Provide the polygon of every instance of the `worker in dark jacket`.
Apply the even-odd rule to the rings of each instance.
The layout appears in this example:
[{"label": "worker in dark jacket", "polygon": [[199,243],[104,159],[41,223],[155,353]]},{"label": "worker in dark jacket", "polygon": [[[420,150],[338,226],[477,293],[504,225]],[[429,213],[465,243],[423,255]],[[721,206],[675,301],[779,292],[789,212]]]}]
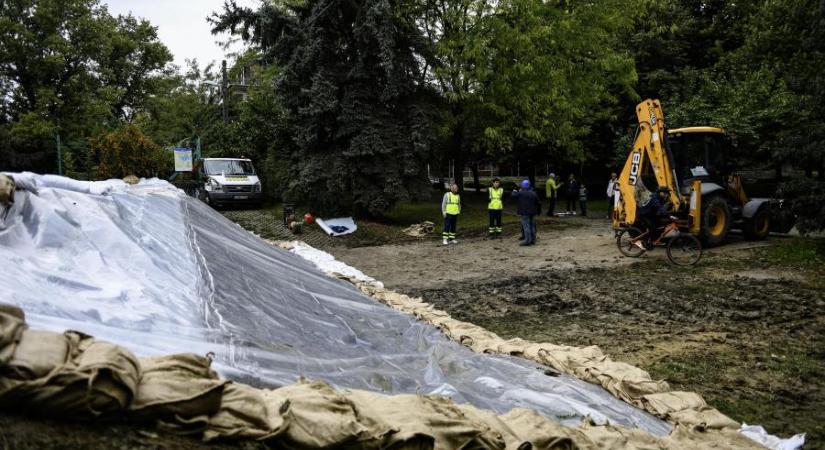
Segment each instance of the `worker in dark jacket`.
[{"label": "worker in dark jacket", "polygon": [[657,239],[660,225],[664,223],[670,215],[668,211],[668,202],[670,191],[669,187],[658,187],[655,194],[650,197],[649,201],[638,209],[637,217],[640,224],[647,232],[647,240],[648,248]]},{"label": "worker in dark jacket", "polygon": [[535,245],[536,235],[536,224],[535,219],[536,215],[540,214],[541,208],[540,201],[538,195],[531,189],[529,180],[522,180],[520,191],[513,191],[512,196],[517,202],[517,213],[521,218],[522,230],[524,238],[520,243],[521,246]]},{"label": "worker in dark jacket", "polygon": [[576,205],[578,201],[580,193],[580,185],[579,181],[575,178],[574,174],[571,173],[565,186],[565,190],[567,201],[567,213],[574,215],[576,214]]}]

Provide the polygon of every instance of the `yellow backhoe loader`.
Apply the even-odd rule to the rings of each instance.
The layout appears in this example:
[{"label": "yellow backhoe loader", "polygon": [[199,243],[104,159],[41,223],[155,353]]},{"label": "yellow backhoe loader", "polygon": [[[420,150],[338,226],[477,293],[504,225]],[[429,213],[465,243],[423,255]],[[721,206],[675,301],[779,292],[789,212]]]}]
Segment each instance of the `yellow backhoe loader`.
[{"label": "yellow backhoe loader", "polygon": [[740,176],[732,172],[726,158],[728,142],[723,129],[705,126],[667,130],[660,101],[648,99],[638,104],[636,110],[638,127],[632,148],[619,178],[619,189],[614,196],[613,225],[617,231],[637,223],[637,207],[645,204],[658,187],[669,187],[669,211],[680,219],[680,227],[699,237],[707,245],[717,245],[723,242],[731,229],[740,229],[748,239],[764,239],[771,231],[788,232],[794,223],[781,211],[783,202],[764,198],[749,198],[743,188]]}]

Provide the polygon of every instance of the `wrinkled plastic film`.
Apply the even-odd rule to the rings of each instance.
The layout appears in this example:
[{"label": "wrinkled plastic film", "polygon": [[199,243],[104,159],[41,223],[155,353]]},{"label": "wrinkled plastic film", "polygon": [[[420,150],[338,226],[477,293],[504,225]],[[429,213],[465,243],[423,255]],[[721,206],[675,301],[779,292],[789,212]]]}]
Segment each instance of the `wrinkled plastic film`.
[{"label": "wrinkled plastic film", "polygon": [[215,354],[215,367],[224,377],[258,386],[278,386],[296,381],[300,377],[325,380],[340,388],[355,388],[390,394],[405,393],[438,394],[501,413],[516,407],[528,407],[566,424],[578,424],[583,417],[642,429],[660,436],[670,431],[668,424],[613,397],[602,388],[568,376],[548,376],[540,365],[520,358],[479,354],[448,339],[437,328],[375,302],[346,282],[326,276],[304,259],[264,242],[195,199],[191,199],[164,182],[152,181],[133,186],[110,183],[101,196],[42,184],[35,193],[19,190],[0,234],[0,260],[4,266],[0,284],[4,299],[25,309],[31,327],[58,331],[76,329],[125,346],[141,356],[186,352]]}]

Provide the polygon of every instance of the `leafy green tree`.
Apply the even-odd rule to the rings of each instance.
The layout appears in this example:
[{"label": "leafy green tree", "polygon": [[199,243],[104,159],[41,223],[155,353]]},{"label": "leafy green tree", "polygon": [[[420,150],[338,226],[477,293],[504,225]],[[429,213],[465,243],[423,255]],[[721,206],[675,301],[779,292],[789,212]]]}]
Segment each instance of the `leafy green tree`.
[{"label": "leafy green tree", "polygon": [[485,136],[494,143],[494,147],[506,149],[519,141],[540,145],[549,156],[562,161],[583,161],[587,156],[582,141],[591,131],[590,127],[596,120],[606,117],[606,112],[618,99],[620,94],[631,92],[637,78],[629,52],[618,51],[618,33],[630,24],[631,10],[624,2],[565,2],[557,4],[532,0],[509,0],[497,3],[496,12],[484,22],[489,38],[489,75],[481,92],[496,114],[496,120],[485,129]]},{"label": "leafy green tree", "polygon": [[586,156],[581,141],[595,120],[609,116],[606,112],[622,92],[632,91],[635,75],[629,52],[619,50],[618,32],[629,25],[634,8],[626,2],[609,1],[596,3],[583,1],[543,2],[536,0],[510,0],[499,2],[479,0],[447,0],[440,2],[427,2],[423,8],[421,25],[432,44],[434,59],[430,80],[443,94],[449,105],[450,119],[446,124],[450,140],[450,154],[460,168],[467,159],[522,154],[534,162],[550,157],[564,161],[582,161]]},{"label": "leafy green tree", "polygon": [[282,66],[275,85],[275,93],[284,113],[276,122],[273,151],[284,167],[283,187],[286,199],[307,204],[321,214],[381,214],[400,200],[418,195],[427,180],[423,172],[429,148],[429,126],[425,113],[416,100],[416,81],[422,77],[415,50],[418,40],[413,24],[395,12],[404,5],[392,0],[312,0],[307,2],[278,4],[265,3],[256,12],[229,2],[224,11],[213,18],[216,31],[233,31],[259,47],[263,54]]},{"label": "leafy green tree", "polygon": [[220,125],[221,115],[218,94],[210,89],[209,83],[214,83],[218,76],[212,70],[212,66],[201,69],[196,61],[189,60],[185,72],[165,75],[157,78],[153,81],[157,93],[143,100],[143,108],[134,114],[133,121],[158,143],[164,146],[172,146],[182,141],[191,141],[201,136],[204,143],[212,142],[211,135],[216,127]]},{"label": "leafy green tree", "polygon": [[153,80],[172,58],[169,52],[157,39],[156,31],[147,22],[129,16],[113,18],[98,0],[5,0],[0,3],[0,96],[0,127],[9,138],[0,143],[0,161],[8,162],[8,169],[25,169],[47,172],[56,170],[55,143],[57,133],[64,142],[71,143],[67,158],[79,161],[88,159],[84,154],[72,155],[71,151],[86,152],[85,145],[74,145],[85,141],[88,137],[117,123],[119,119],[128,118],[143,106],[145,99],[153,93]]},{"label": "leafy green tree", "polygon": [[753,71],[755,66],[765,66],[783,80],[787,89],[797,97],[793,113],[782,118],[781,128],[770,130],[770,134],[783,131],[783,148],[775,150],[785,156],[781,161],[794,161],[798,167],[805,169],[809,176],[817,168],[820,180],[825,180],[825,77],[822,72],[825,65],[825,3],[815,0],[773,0],[761,3],[752,20],[743,46],[736,56],[742,70]]}]

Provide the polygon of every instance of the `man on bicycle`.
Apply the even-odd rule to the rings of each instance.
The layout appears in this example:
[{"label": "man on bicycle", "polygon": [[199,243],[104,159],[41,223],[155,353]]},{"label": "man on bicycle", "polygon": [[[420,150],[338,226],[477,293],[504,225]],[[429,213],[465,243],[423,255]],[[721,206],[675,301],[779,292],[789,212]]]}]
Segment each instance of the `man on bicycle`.
[{"label": "man on bicycle", "polygon": [[659,229],[666,221],[670,214],[668,211],[668,201],[670,192],[669,188],[665,186],[657,187],[656,195],[651,196],[648,202],[640,207],[637,215],[639,223],[643,230],[646,230],[647,234],[646,244],[648,248],[652,247],[652,243],[658,238]]}]

